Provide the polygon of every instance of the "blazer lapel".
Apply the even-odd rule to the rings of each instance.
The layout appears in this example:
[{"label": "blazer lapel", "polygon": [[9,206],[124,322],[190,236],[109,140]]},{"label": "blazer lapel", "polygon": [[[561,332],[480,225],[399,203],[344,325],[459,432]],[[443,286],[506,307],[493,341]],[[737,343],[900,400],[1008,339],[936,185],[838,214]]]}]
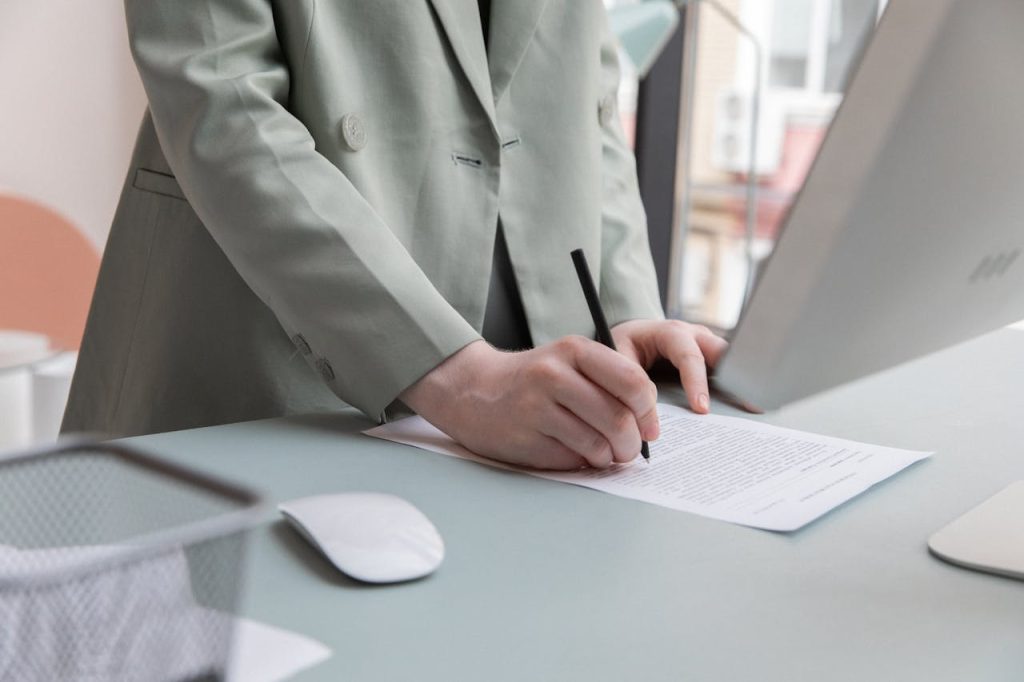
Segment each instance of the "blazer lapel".
[{"label": "blazer lapel", "polygon": [[494,103],[500,101],[520,64],[537,28],[547,0],[507,0],[492,2],[488,45],[490,77]]},{"label": "blazer lapel", "polygon": [[[431,0],[453,50],[474,92],[487,113],[492,125],[496,130],[495,101],[493,97],[487,65],[487,56],[480,19],[478,0]],[[495,5],[514,4],[520,0],[513,0],[512,3],[499,2]]]}]

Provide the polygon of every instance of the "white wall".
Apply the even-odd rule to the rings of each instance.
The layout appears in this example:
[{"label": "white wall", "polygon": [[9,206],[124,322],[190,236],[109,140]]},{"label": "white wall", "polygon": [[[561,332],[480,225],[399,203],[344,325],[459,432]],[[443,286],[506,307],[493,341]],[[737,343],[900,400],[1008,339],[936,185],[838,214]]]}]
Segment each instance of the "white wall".
[{"label": "white wall", "polygon": [[82,230],[99,251],[105,242],[145,102],[143,92],[128,51],[121,0],[10,0],[0,2],[0,188],[38,200],[59,212]]}]

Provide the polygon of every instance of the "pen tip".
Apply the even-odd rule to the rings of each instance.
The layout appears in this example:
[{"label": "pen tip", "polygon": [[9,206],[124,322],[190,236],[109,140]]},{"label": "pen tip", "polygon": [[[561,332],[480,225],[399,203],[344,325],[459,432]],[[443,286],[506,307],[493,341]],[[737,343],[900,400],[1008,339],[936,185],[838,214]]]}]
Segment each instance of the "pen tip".
[{"label": "pen tip", "polygon": [[649,462],[650,455],[648,442],[643,440],[641,450],[641,454],[645,462]]}]

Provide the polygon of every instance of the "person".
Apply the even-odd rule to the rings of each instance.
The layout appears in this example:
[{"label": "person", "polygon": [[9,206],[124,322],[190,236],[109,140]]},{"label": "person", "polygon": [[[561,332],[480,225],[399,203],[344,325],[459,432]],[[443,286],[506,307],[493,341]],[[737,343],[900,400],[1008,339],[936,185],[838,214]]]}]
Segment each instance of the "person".
[{"label": "person", "polygon": [[[617,116],[618,56],[602,2],[430,0],[125,0],[130,44],[149,102],[101,266],[63,428],[131,435],[337,408],[345,402],[382,421],[407,406],[474,451],[500,460],[543,468],[601,467],[635,458],[642,441],[658,438],[656,389],[644,370],[663,357],[677,367],[692,410],[708,411],[707,365],[714,365],[726,343],[703,327],[663,319],[632,156]],[[587,252],[620,354],[599,345],[569,255],[578,246]]]}]

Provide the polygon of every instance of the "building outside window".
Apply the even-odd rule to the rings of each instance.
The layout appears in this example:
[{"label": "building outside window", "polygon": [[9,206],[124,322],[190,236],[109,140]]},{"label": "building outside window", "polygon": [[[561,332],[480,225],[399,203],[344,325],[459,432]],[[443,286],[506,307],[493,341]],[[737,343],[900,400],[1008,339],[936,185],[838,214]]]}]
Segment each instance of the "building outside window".
[{"label": "building outside window", "polygon": [[691,14],[686,38],[689,42],[687,73],[693,74],[683,88],[684,132],[678,171],[678,247],[672,265],[668,296],[668,314],[727,330],[734,326],[740,314],[748,279],[748,247],[755,267],[770,254],[785,214],[801,185],[841,99],[848,75],[884,8],[885,0],[719,0],[718,5],[735,16],[760,42],[763,74],[755,170],[757,187],[756,210],[748,244],[746,186],[751,168],[751,119],[757,52],[752,41],[742,36],[709,2]]}]

